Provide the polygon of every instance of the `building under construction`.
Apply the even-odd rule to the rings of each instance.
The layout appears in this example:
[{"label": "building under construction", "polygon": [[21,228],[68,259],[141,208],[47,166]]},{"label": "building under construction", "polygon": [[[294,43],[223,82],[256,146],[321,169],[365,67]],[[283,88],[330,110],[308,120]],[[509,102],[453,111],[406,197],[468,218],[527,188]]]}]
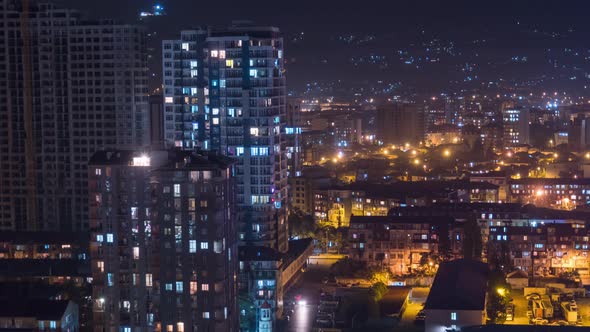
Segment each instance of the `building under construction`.
[{"label": "building under construction", "polygon": [[144,33],[140,27],[129,25],[120,25],[110,21],[85,21],[77,12],[30,0],[0,0],[0,129],[0,230],[84,230],[88,228],[87,161],[96,150],[112,147],[136,147],[148,144],[149,127],[145,41]]}]

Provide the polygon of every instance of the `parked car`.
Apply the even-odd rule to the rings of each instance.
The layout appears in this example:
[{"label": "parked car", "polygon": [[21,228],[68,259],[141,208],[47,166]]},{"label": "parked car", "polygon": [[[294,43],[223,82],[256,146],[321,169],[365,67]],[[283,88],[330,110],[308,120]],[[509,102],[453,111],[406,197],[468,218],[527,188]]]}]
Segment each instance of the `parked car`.
[{"label": "parked car", "polygon": [[426,315],[424,311],[425,310],[420,310],[416,316],[413,324],[420,325],[424,324]]},{"label": "parked car", "polygon": [[532,321],[534,325],[544,325],[548,324],[548,320],[547,319],[539,318],[534,318]]}]

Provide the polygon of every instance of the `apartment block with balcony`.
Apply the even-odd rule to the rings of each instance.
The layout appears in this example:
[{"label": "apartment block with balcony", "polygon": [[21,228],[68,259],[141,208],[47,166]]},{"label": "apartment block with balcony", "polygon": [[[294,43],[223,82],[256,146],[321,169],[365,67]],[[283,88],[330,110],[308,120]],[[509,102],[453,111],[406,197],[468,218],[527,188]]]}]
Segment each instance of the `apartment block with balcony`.
[{"label": "apartment block with balcony", "polygon": [[351,257],[365,262],[372,265],[379,265],[388,267],[394,274],[401,275],[411,273],[413,269],[418,268],[423,255],[445,251],[448,246],[448,233],[455,219],[447,217],[430,218],[420,217],[374,216],[352,216],[348,236]]},{"label": "apartment block with balcony", "polygon": [[94,325],[96,331],[150,331],[164,331],[178,332],[204,330],[213,331],[238,331],[237,286],[237,241],[235,223],[234,192],[232,182],[232,161],[216,153],[172,151],[137,152],[133,151],[104,151],[96,153],[90,161],[89,174],[90,207],[92,226],[91,256],[92,260]]}]

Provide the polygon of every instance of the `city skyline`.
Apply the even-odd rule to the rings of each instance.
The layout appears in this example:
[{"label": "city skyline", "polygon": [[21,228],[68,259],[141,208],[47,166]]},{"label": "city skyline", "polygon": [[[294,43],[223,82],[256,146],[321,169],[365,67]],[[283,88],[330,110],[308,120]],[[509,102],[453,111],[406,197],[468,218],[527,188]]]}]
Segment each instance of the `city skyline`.
[{"label": "city skyline", "polygon": [[[201,10],[188,1],[163,3],[166,9],[159,32],[163,39],[171,38],[176,30],[208,25],[221,26],[230,24],[234,20],[250,20],[259,25],[276,25],[284,32],[291,93],[306,94],[313,97],[327,93],[341,98],[352,92],[373,90],[405,94],[417,93],[424,94],[452,93],[467,89],[497,90],[505,91],[521,85],[536,92],[541,89],[584,93],[586,82],[583,74],[590,72],[586,58],[589,47],[584,47],[584,37],[590,27],[580,14],[588,9],[588,5],[580,2],[571,2],[569,6],[546,1],[474,3],[466,1],[447,3],[428,1],[417,4],[397,4],[374,1],[362,5],[325,2],[319,4],[309,1],[282,4],[281,10],[270,4],[266,6],[252,6],[238,2],[220,10],[217,4],[209,4]],[[115,13],[119,19],[129,22],[137,20],[140,11],[150,9],[154,2],[122,2],[109,1],[99,4],[66,3],[73,7],[88,7],[92,17]],[[297,17],[309,17],[302,21]],[[489,87],[482,84],[493,82]],[[538,75],[541,70],[547,75]]]},{"label": "city skyline", "polygon": [[590,326],[590,63],[588,4],[539,2],[355,2],[218,2],[123,0],[88,1],[0,0],[0,153],[0,330],[78,332],[315,332],[327,329],[342,331],[521,331],[545,324],[548,331]]}]

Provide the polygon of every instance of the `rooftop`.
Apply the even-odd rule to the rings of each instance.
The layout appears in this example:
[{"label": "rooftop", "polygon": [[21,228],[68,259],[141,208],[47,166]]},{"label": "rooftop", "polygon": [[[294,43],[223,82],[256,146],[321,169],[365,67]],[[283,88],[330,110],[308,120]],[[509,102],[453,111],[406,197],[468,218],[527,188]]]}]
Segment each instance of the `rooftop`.
[{"label": "rooftop", "polygon": [[52,300],[36,299],[32,300],[26,299],[13,298],[11,299],[6,299],[0,300],[0,317],[33,317],[42,320],[61,320],[65,312],[70,301],[66,300]]},{"label": "rooftop", "polygon": [[488,270],[487,264],[478,261],[470,260],[461,259],[442,263],[438,270],[425,305],[425,309],[430,310],[484,310],[487,286]]},{"label": "rooftop", "polygon": [[281,260],[281,254],[277,251],[271,248],[262,246],[239,246],[238,251],[239,261],[277,261]]},{"label": "rooftop", "polygon": [[449,224],[454,222],[454,218],[450,217],[439,217],[417,216],[357,216],[353,215],[350,219],[350,224],[361,224],[372,223],[383,224],[387,223],[410,224],[419,224],[423,223],[432,224]]},{"label": "rooftop", "polygon": [[80,244],[87,244],[89,240],[89,234],[85,233],[65,232],[55,232],[43,231],[31,232],[17,231],[13,232],[5,231],[0,233],[0,242],[8,242],[18,244],[26,244],[30,243],[35,244],[73,244],[75,243]]}]

